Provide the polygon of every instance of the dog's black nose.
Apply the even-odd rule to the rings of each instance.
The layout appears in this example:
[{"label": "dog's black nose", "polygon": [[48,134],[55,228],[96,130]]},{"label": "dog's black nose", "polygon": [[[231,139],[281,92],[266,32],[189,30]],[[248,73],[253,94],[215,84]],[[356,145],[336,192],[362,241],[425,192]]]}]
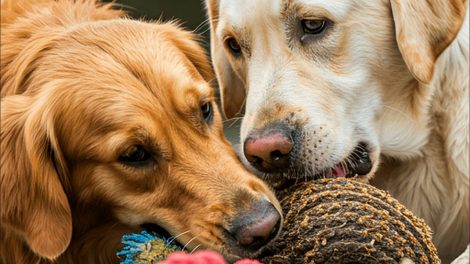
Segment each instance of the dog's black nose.
[{"label": "dog's black nose", "polygon": [[281,172],[286,171],[289,167],[289,157],[294,145],[291,134],[291,130],[284,126],[273,126],[251,134],[245,141],[244,146],[244,154],[248,161],[257,169],[263,172]]},{"label": "dog's black nose", "polygon": [[230,223],[231,228],[229,229],[229,233],[236,239],[239,245],[253,250],[257,250],[268,243],[275,238],[278,233],[281,226],[281,217],[279,213],[271,203],[267,201],[262,201],[256,208],[254,211],[248,214],[239,216]]}]

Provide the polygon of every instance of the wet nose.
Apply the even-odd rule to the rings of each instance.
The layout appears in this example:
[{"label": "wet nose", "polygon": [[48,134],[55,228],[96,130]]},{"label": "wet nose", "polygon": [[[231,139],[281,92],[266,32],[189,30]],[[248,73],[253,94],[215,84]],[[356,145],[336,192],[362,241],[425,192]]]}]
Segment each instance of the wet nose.
[{"label": "wet nose", "polygon": [[280,127],[282,128],[268,129],[256,134],[252,134],[245,140],[244,147],[244,152],[245,156],[250,163],[252,165],[259,170],[265,172],[282,172],[287,170],[289,166],[289,154],[292,150],[294,144],[291,137],[291,132],[289,128]]},{"label": "wet nose", "polygon": [[281,226],[281,217],[279,213],[272,204],[264,200],[260,205],[258,205],[255,211],[247,215],[239,216],[231,222],[231,227],[229,231],[231,234],[237,241],[239,245],[249,248],[253,250],[257,250],[275,238],[278,233]]}]

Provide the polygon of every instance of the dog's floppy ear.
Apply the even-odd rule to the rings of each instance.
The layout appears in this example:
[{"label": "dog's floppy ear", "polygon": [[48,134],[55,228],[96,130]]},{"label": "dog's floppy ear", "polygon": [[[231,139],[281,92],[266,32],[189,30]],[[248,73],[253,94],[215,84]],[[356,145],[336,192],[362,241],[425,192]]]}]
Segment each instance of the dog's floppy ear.
[{"label": "dog's floppy ear", "polygon": [[190,32],[180,29],[176,23],[161,24],[160,26],[166,34],[166,36],[189,60],[193,64],[195,68],[204,79],[205,81],[210,82],[214,77],[213,71],[206,53],[203,49],[198,43],[199,41],[198,36]]},{"label": "dog's floppy ear", "polygon": [[31,250],[40,256],[49,259],[54,259],[63,253],[70,243],[72,232],[72,220],[70,206],[63,187],[68,185],[64,179],[68,173],[54,130],[54,124],[51,113],[43,112],[29,97],[21,95],[5,97],[1,102],[1,134],[0,211],[0,224],[12,231],[24,240]]},{"label": "dog's floppy ear", "polygon": [[408,67],[417,80],[424,83],[429,83],[433,76],[434,66],[441,53],[447,48],[457,35],[465,17],[467,5],[467,0],[391,0],[391,4],[395,25],[396,36],[399,48]]},{"label": "dog's floppy ear", "polygon": [[218,37],[215,33],[215,31],[219,17],[219,0],[207,0],[206,5],[210,22],[211,32],[211,51],[212,59],[221,95],[221,100],[225,115],[228,118],[232,118],[241,112],[245,99],[246,94],[245,87],[242,81],[232,68],[225,54],[223,44],[223,40],[218,39]]}]

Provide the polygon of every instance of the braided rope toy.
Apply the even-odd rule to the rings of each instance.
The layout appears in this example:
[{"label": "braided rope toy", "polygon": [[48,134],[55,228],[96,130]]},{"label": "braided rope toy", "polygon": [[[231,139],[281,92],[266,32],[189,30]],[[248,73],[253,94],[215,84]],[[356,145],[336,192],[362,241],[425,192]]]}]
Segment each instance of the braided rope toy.
[{"label": "braided rope toy", "polygon": [[167,239],[156,234],[150,233],[143,231],[141,233],[125,235],[122,238],[122,242],[125,246],[121,251],[116,254],[120,257],[125,257],[121,264],[149,264],[158,262],[166,259],[171,254],[182,250],[180,247],[174,244],[174,239]]},{"label": "braided rope toy", "polygon": [[330,263],[334,264],[347,263],[400,263],[405,260],[417,263],[441,263],[435,247],[431,241],[431,231],[424,221],[413,214],[389,194],[370,185],[353,180],[345,179],[323,179],[292,186],[278,194],[285,215],[283,231],[277,241],[264,255],[262,262],[267,264],[282,263]]}]

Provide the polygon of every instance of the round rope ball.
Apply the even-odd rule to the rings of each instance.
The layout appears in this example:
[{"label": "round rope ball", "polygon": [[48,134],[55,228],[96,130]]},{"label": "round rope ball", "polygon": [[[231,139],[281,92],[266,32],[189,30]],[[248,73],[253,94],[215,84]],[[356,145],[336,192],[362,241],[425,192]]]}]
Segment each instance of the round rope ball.
[{"label": "round rope ball", "polygon": [[322,179],[293,186],[279,193],[285,217],[283,230],[277,241],[264,252],[262,262],[267,263],[409,263],[440,263],[436,249],[431,240],[431,230],[427,225],[386,192],[364,183],[346,179]]}]

